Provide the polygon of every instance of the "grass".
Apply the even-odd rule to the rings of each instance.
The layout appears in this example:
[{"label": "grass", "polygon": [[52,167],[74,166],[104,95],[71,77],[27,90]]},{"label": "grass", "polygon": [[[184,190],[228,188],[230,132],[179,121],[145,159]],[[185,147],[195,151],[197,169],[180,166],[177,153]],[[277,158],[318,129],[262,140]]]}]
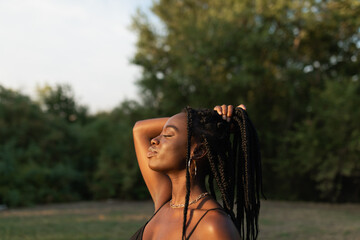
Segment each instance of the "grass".
[{"label": "grass", "polygon": [[[20,209],[8,210],[0,212],[0,240],[121,240],[129,239],[134,232],[151,216],[153,210],[151,202],[122,202],[113,201],[109,202],[92,202],[50,205]],[[360,205],[337,205],[312,203],[290,202],[263,201],[260,218],[260,240],[287,240],[320,239],[329,240],[336,239],[353,240],[360,239]]]},{"label": "grass", "polygon": [[350,204],[337,205],[331,204],[308,203],[294,202],[285,202],[263,201],[263,205],[261,210],[260,223],[261,230],[260,239],[268,240],[277,239],[281,240],[284,239],[301,240],[305,239],[310,240],[314,239],[331,240],[360,240],[360,205]]}]

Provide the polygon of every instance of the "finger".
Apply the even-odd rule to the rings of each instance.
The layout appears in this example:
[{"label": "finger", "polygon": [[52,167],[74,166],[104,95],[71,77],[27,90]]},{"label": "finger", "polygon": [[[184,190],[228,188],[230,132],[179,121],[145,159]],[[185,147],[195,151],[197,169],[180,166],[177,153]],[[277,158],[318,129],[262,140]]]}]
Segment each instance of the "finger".
[{"label": "finger", "polygon": [[246,108],[244,104],[240,104],[239,106],[236,106],[243,109],[244,110],[246,110]]},{"label": "finger", "polygon": [[222,117],[225,121],[226,120],[227,112],[227,107],[224,103],[221,107],[222,111]]},{"label": "finger", "polygon": [[221,115],[222,115],[222,111],[220,106],[215,106],[214,108],[215,112],[216,110],[218,114]]},{"label": "finger", "polygon": [[227,111],[227,121],[230,122],[233,112],[233,106],[231,105],[229,105]]}]

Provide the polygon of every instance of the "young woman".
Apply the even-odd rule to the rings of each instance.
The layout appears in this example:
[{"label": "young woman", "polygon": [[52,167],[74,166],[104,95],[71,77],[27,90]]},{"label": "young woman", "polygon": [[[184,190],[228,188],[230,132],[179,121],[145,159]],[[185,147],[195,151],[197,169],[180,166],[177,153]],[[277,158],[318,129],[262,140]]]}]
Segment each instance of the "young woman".
[{"label": "young woman", "polygon": [[[135,148],[139,166],[146,184],[149,190],[155,206],[155,212],[151,219],[130,239],[142,239],[146,240],[157,239],[161,240],[176,239],[206,240],[215,239],[227,240],[240,239],[256,239],[258,234],[258,218],[260,205],[261,173],[260,151],[256,132],[254,127],[250,121],[243,105],[236,107],[223,105],[217,106],[213,110],[205,109],[195,110],[187,106],[184,111],[169,118],[159,118],[140,121],[135,124],[133,131]],[[214,178],[221,196],[222,206],[217,202],[213,184]],[[208,179],[209,193],[206,187],[206,179]]]}]

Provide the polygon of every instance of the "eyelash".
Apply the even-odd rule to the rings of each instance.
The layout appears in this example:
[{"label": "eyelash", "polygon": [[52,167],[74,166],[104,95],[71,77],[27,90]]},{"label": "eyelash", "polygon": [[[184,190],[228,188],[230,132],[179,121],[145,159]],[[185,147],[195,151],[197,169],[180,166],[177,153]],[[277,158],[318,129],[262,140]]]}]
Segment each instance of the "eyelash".
[{"label": "eyelash", "polygon": [[163,135],[163,137],[171,137],[173,135]]}]

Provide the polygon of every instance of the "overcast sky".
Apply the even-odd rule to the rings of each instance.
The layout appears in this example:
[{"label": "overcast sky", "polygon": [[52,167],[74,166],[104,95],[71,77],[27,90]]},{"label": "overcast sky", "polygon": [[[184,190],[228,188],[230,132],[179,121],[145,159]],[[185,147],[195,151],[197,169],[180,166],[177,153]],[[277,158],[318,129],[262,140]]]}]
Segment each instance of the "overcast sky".
[{"label": "overcast sky", "polygon": [[152,0],[8,0],[0,0],[0,85],[20,91],[35,98],[36,87],[47,84],[66,83],[72,86],[79,103],[87,105],[92,113],[102,110],[110,110],[126,98],[131,99],[137,99],[137,89],[133,82],[141,75],[140,69],[130,64],[129,60],[135,53],[136,34],[129,29],[131,18],[139,7],[143,10],[148,10],[151,5]]}]

